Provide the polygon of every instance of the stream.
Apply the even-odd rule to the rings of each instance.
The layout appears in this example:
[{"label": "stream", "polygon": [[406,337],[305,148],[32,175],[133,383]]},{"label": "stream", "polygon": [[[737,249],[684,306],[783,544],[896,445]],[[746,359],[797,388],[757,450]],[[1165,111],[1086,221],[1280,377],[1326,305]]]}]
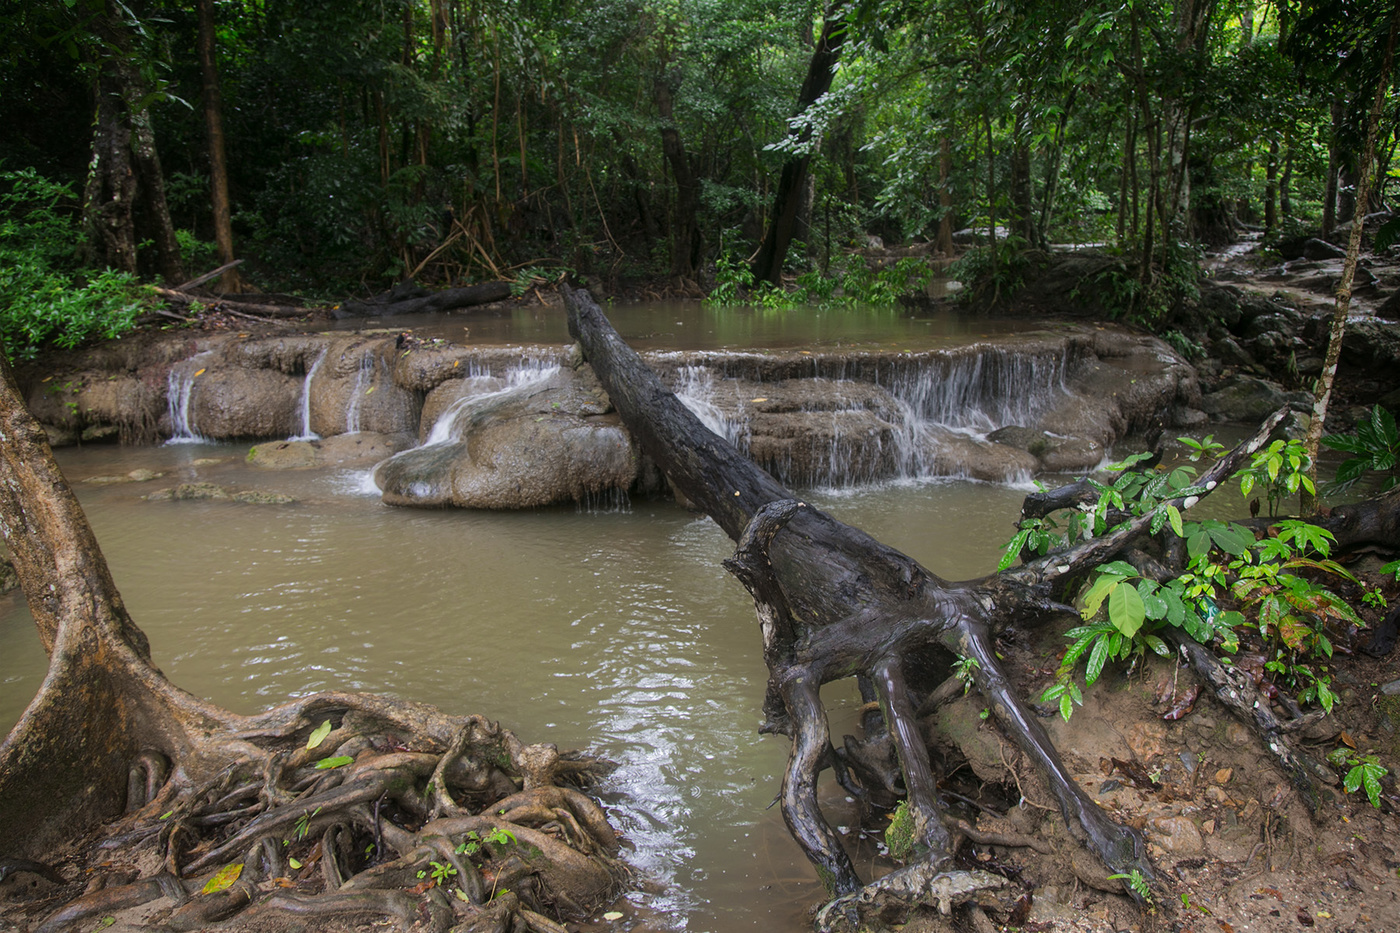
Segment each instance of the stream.
[{"label": "stream", "polygon": [[[631,900],[642,930],[808,930],[807,911],[822,895],[814,872],[789,836],[775,802],[789,743],[757,734],[766,677],[752,602],[720,565],[734,548],[715,524],[666,501],[504,512],[394,508],[382,504],[367,469],[267,471],[246,464],[247,446],[189,440],[159,447],[91,446],[58,450],[59,462],[79,495],[132,616],[149,636],[156,664],[178,685],[247,714],[296,696],[330,689],[389,693],[500,721],[526,741],[589,748],[621,764],[600,792],[639,876]],[[788,313],[655,304],[616,308],[620,329],[633,346],[683,349],[841,347],[920,349],[1017,329],[1006,323],[908,316],[894,309]],[[811,501],[954,580],[994,570],[1025,490],[969,481],[924,479],[803,492]],[[46,663],[20,594],[0,596],[0,728],[10,728],[41,683]],[[566,343],[559,310],[535,306],[504,317],[357,322],[470,343]],[[225,501],[144,501],[143,495],[194,480],[295,496],[293,505],[261,506]],[[850,683],[827,688],[834,735],[855,731],[856,694]],[[859,833],[858,816],[829,779],[823,806],[845,832]],[[140,468],[163,474],[151,482],[91,483]],[[867,878],[876,845],[859,846]]]},{"label": "stream", "polygon": [[[380,504],[365,471],[267,473],[243,464],[243,446],[182,444],[151,448],[91,447],[59,451],[60,463],[77,490],[132,615],[149,636],[157,664],[175,683],[238,711],[252,713],[287,698],[326,689],[386,692],[500,720],[527,741],[592,748],[622,764],[603,791],[613,819],[634,847],[628,857],[648,892],[630,895],[640,908],[662,914],[651,928],[681,930],[807,930],[804,912],[819,896],[819,885],[774,808],[787,740],[757,735],[765,677],[752,605],[745,591],[719,565],[733,547],[715,525],[668,502],[637,501],[628,510],[586,511],[565,508],[508,513],[397,509]],[[879,486],[814,494],[813,501],[955,579],[992,570],[1024,492],[983,483],[944,482]],[[45,661],[19,592],[0,597],[0,726],[8,730],[41,683]],[[139,497],[173,482],[197,480],[294,494],[294,506],[259,506],[217,501],[145,502]],[[82,480],[142,467],[166,474],[153,482],[95,486]]]}]

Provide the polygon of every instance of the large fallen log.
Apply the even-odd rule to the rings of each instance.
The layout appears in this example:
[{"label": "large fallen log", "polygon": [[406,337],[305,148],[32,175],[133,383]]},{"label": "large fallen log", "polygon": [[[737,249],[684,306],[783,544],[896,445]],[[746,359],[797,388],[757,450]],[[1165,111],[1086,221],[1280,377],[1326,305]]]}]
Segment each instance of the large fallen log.
[{"label": "large fallen log", "polygon": [[[1055,617],[1067,609],[1052,597],[1056,583],[1104,562],[1146,531],[1150,515],[1127,523],[1122,529],[1014,569],[963,583],[943,580],[907,556],[800,500],[699,421],[622,340],[588,294],[564,289],[570,329],[629,430],[685,500],[714,519],[739,546],[727,566],[754,596],[769,675],[764,730],[789,736],[792,748],[780,798],[785,823],[835,897],[819,925],[858,915],[864,905],[935,903],[945,910],[951,902],[971,901],[1000,882],[993,876],[953,868],[960,827],[946,814],[927,746],[916,724],[917,712],[957,657],[971,659],[970,673],[1003,730],[1040,769],[1071,832],[1117,876],[1155,878],[1141,833],[1116,823],[1072,780],[1036,715],[1012,688],[994,648],[997,633],[1010,624]],[[816,793],[818,774],[829,766],[852,788],[844,769],[857,763],[831,743],[819,689],[824,683],[854,676],[883,712],[882,741],[892,742],[913,822],[916,862],[865,887],[837,837],[822,815]],[[1257,434],[1202,475],[1197,485],[1212,490],[1266,440],[1285,412],[1278,412]]]}]

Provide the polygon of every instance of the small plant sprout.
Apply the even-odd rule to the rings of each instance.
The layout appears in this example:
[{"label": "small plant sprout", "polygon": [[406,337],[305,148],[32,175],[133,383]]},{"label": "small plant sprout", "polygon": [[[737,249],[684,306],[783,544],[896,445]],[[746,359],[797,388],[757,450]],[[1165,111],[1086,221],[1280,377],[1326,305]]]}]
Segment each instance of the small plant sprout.
[{"label": "small plant sprout", "polygon": [[1339,769],[1347,769],[1343,781],[1345,790],[1349,793],[1353,793],[1363,787],[1373,808],[1380,808],[1381,779],[1389,772],[1373,754],[1361,755],[1353,749],[1344,746],[1338,748],[1327,756],[1327,761]]},{"label": "small plant sprout", "polygon": [[1145,878],[1139,869],[1135,868],[1129,872],[1113,874],[1107,877],[1114,880],[1123,880],[1132,891],[1145,902],[1150,903],[1154,900],[1152,892]]},{"label": "small plant sprout", "polygon": [[[431,881],[437,886],[446,887],[451,878],[458,874],[457,868],[449,863],[442,863],[434,860],[430,861],[431,869]],[[420,871],[420,878],[422,874]]]},{"label": "small plant sprout", "polygon": [[974,684],[974,671],[981,666],[975,658],[959,656],[958,660],[951,666],[952,675],[963,682],[963,693],[965,696]]}]

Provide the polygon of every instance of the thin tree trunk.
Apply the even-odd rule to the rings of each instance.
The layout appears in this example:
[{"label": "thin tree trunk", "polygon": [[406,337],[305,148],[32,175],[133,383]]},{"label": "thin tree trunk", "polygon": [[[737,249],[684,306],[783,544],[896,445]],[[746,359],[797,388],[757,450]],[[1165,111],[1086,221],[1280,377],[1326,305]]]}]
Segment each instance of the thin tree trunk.
[{"label": "thin tree trunk", "polygon": [[696,223],[699,198],[699,185],[683,140],[673,121],[673,98],[669,78],[664,71],[654,79],[653,94],[661,124],[662,150],[674,178],[677,193],[676,208],[671,219],[671,276],[680,284],[694,281],[698,263],[700,232]]},{"label": "thin tree trunk", "polygon": [[[805,130],[797,136],[802,153],[791,156],[784,164],[774,198],[772,216],[767,233],[752,263],[753,281],[779,285],[787,250],[796,232],[811,157],[807,149],[811,134]],[[830,89],[847,31],[842,11],[844,5],[834,1],[827,9],[825,22],[809,65],[807,75],[799,91],[796,113],[802,114]]]},{"label": "thin tree trunk", "polygon": [[953,219],[952,215],[953,199],[950,184],[952,165],[951,142],[946,134],[940,139],[939,188],[939,201],[942,212],[937,235],[937,248],[945,256],[951,256],[953,252]]},{"label": "thin tree trunk", "polygon": [[1276,138],[1270,141],[1266,166],[1266,180],[1264,200],[1264,223],[1266,235],[1274,232],[1278,226],[1278,188],[1279,144]]},{"label": "thin tree trunk", "polygon": [[[214,232],[220,266],[231,263],[235,258],[231,219],[225,140],[222,118],[222,99],[217,67],[213,0],[197,0],[198,16],[198,47],[203,87],[205,120],[208,141],[211,179],[211,198]],[[226,271],[220,280],[221,290],[226,293],[241,293],[244,289],[238,267]]]},{"label": "thin tree trunk", "polygon": [[[1358,156],[1358,176],[1353,220],[1341,277],[1337,290],[1324,365],[1315,388],[1312,416],[1305,439],[1305,451],[1310,461],[1308,471],[1311,478],[1316,481],[1316,461],[1345,334],[1346,322],[1350,307],[1353,283],[1358,261],[1371,181],[1371,167],[1376,150],[1379,123],[1389,85],[1397,34],[1400,29],[1400,4],[1396,4],[1392,15],[1386,50],[1368,118],[1365,144]],[[1304,490],[1301,499],[1302,514],[1307,518],[1316,512],[1316,499]]]}]

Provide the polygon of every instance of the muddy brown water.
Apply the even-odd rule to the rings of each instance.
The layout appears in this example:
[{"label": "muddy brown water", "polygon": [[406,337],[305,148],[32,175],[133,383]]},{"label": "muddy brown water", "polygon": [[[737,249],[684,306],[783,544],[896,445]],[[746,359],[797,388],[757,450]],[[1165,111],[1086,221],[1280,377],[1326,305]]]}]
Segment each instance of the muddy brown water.
[{"label": "muddy brown water", "polygon": [[[292,696],[328,689],[386,692],[500,720],[527,740],[595,749],[623,765],[602,791],[613,818],[634,847],[629,856],[648,890],[630,896],[649,929],[704,930],[809,930],[804,912],[821,894],[814,873],[791,840],[773,803],[786,755],[786,740],[757,735],[765,677],[754,613],[746,593],[719,565],[733,547],[713,523],[666,502],[504,513],[397,509],[381,505],[365,471],[269,473],[245,465],[246,446],[190,444],[151,448],[92,447],[60,451],[60,463],[77,490],[133,616],[150,637],[156,662],[177,684],[236,710],[253,712]],[[945,481],[812,493],[809,498],[952,579],[991,571],[1024,492],[995,485]],[[45,661],[21,597],[0,596],[0,728],[9,729],[41,682]],[[175,483],[196,480],[288,493],[301,501],[288,507],[216,502],[145,502],[140,496]],[[98,485],[83,481],[142,467],[166,474],[153,482]],[[833,784],[833,819],[859,831]],[[855,703],[837,684],[832,697]]]}]

